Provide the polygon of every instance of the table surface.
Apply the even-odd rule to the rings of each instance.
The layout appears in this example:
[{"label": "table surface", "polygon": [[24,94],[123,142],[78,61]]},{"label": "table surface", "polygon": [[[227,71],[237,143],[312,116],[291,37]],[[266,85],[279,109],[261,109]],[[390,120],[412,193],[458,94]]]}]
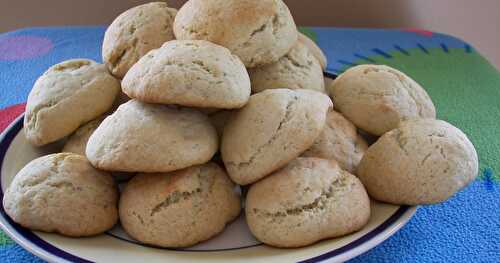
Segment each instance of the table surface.
[{"label": "table surface", "polygon": [[[443,119],[462,129],[476,146],[480,159],[480,176],[465,189],[443,204],[420,207],[412,220],[397,233],[379,246],[356,258],[351,262],[500,262],[500,121],[500,73],[472,47],[462,40],[442,34],[419,30],[389,30],[322,28],[301,28],[301,30],[315,40],[328,57],[328,72],[338,74],[356,64],[385,64],[402,70],[422,85],[432,97],[438,112],[438,118]],[[0,112],[0,130],[4,129],[10,122],[24,110],[24,103],[34,82],[49,66],[70,58],[87,58],[101,61],[101,45],[105,27],[50,27],[46,28],[31,28],[0,34]],[[16,244],[0,230],[0,262],[36,262],[40,260]]]}]

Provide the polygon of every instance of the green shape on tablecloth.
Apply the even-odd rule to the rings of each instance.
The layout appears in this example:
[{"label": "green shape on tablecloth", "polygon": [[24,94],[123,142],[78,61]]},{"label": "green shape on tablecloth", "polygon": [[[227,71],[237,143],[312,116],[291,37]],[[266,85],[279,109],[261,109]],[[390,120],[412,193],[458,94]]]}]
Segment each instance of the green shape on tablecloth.
[{"label": "green shape on tablecloth", "polygon": [[11,239],[1,230],[0,231],[0,246],[8,245],[16,243]]},{"label": "green shape on tablecloth", "polygon": [[298,27],[299,32],[303,33],[305,35],[311,39],[315,42],[317,42],[317,33],[312,30],[311,28],[305,27]]},{"label": "green shape on tablecloth", "polygon": [[[436,107],[439,119],[445,120],[458,127],[466,133],[475,146],[479,156],[482,179],[500,181],[500,74],[495,67],[474,50],[467,46],[463,48],[449,48],[444,46],[440,48],[420,48],[396,50],[390,52],[377,50],[378,55],[366,56],[377,64],[384,64],[401,70],[421,84],[430,95]],[[361,59],[351,63],[355,64],[374,64],[369,61]],[[346,66],[342,71],[346,70],[350,66]]]}]

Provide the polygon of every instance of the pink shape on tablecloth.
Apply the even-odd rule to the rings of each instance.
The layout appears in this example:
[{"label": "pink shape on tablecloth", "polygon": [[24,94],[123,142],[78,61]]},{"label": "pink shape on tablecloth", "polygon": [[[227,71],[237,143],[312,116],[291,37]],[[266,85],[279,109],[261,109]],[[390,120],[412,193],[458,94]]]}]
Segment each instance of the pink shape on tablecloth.
[{"label": "pink shape on tablecloth", "polygon": [[25,108],[25,103],[20,103],[22,104],[18,104],[11,106],[10,106],[4,109],[0,110],[0,132],[1,132],[13,121],[22,113],[24,112]]},{"label": "pink shape on tablecloth", "polygon": [[421,29],[415,28],[407,28],[402,30],[402,31],[409,32],[417,33],[417,34],[428,37],[432,37],[433,36],[433,32],[428,30]]},{"label": "pink shape on tablecloth", "polygon": [[35,58],[43,55],[47,53],[52,50],[54,45],[50,39],[43,37],[24,35],[19,35],[17,36],[8,36],[0,37],[0,60],[18,60]]}]

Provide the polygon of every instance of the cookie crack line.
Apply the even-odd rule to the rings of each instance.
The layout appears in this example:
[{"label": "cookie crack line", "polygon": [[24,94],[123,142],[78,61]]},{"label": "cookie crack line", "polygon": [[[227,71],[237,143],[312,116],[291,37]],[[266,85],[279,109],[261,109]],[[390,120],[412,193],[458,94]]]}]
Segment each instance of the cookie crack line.
[{"label": "cookie crack line", "polygon": [[137,44],[137,38],[133,38],[133,39],[130,46],[128,46],[124,49],[116,56],[115,56],[111,59],[110,60],[111,66],[114,68],[118,67],[122,62],[124,57],[133,49],[135,49]]},{"label": "cookie crack line", "polygon": [[298,68],[306,69],[310,68],[307,66],[302,64],[298,61],[293,58],[288,54],[286,54],[283,58],[289,61],[290,61],[290,63],[294,66]]},{"label": "cookie crack line", "polygon": [[395,76],[405,89],[409,96],[411,97],[418,109],[418,115],[422,117],[423,115],[422,110],[423,112],[423,107],[421,103],[420,104],[415,95],[412,91],[416,91],[411,84],[411,83],[406,82],[401,74],[390,69],[385,72],[387,72]]},{"label": "cookie crack line", "polygon": [[150,216],[154,216],[155,214],[159,212],[163,209],[168,207],[169,206],[180,202],[181,201],[190,199],[193,196],[202,192],[201,187],[200,189],[199,187],[192,191],[185,191],[179,192],[181,191],[176,191],[171,194],[163,201],[155,206],[151,211]]},{"label": "cookie crack line", "polygon": [[332,182],[326,191],[323,190],[320,195],[311,202],[307,204],[302,205],[287,209],[283,211],[271,212],[262,210],[257,208],[253,208],[253,212],[256,214],[259,214],[265,217],[270,217],[274,218],[279,217],[284,217],[292,215],[299,215],[306,212],[320,210],[324,210],[326,207],[326,201],[334,197],[335,193],[334,188],[346,187],[346,177],[342,177]]},{"label": "cookie crack line", "polygon": [[37,128],[36,127],[36,126],[38,119],[38,115],[40,112],[41,111],[45,109],[49,109],[57,105],[60,101],[50,100],[51,101],[41,104],[37,105],[31,112],[31,114],[28,114],[28,121],[27,121],[29,129]]},{"label": "cookie crack line", "polygon": [[276,130],[268,141],[259,147],[255,153],[248,159],[248,161],[236,163],[234,162],[229,162],[226,164],[231,165],[235,165],[239,167],[246,166],[250,165],[255,159],[259,155],[260,155],[264,148],[268,146],[274,142],[278,137],[278,136],[286,123],[289,122],[292,116],[292,107],[296,102],[298,99],[298,97],[294,96],[292,100],[289,100],[287,104],[284,118],[280,121],[278,126]]}]

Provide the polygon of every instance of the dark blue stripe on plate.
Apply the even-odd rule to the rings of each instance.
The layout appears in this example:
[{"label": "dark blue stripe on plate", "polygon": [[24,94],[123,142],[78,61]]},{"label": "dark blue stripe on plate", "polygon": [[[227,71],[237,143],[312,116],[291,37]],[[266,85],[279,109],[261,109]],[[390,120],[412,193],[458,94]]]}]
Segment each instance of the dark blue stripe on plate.
[{"label": "dark blue stripe on plate", "polygon": [[[335,79],[337,78],[337,74],[332,73],[328,72],[323,72],[324,77],[329,77],[327,78]],[[334,69],[332,69],[332,71],[337,71]]]},{"label": "dark blue stripe on plate", "polygon": [[393,215],[380,225],[370,232],[366,234],[360,238],[344,246],[334,250],[313,258],[302,261],[299,263],[309,263],[323,261],[336,256],[340,255],[361,245],[367,242],[390,227],[391,225],[403,216],[406,211],[411,207],[408,206],[401,206]]}]

